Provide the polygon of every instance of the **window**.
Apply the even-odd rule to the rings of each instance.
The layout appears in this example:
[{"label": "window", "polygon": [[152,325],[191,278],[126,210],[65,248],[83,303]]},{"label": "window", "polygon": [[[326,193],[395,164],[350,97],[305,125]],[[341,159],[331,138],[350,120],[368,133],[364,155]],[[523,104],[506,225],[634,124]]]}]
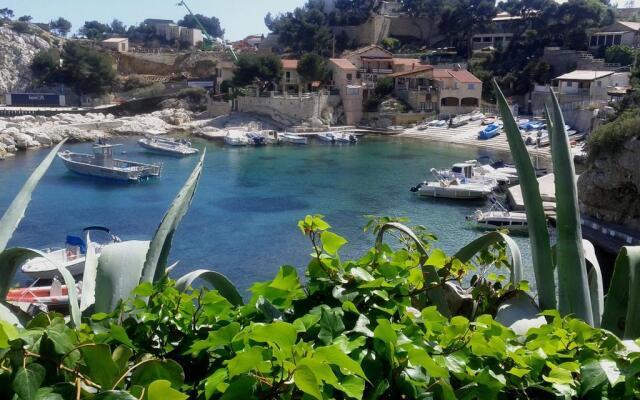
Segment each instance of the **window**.
[{"label": "window", "polygon": [[469,83],[468,86],[468,90],[475,90],[475,84],[473,83]]},{"label": "window", "polygon": [[566,84],[567,87],[571,87],[573,86],[573,82],[571,81],[567,81]]},{"label": "window", "polygon": [[347,81],[351,81],[353,77],[351,73],[347,73],[346,76]]},{"label": "window", "polygon": [[613,44],[613,35],[607,35],[606,38],[605,46],[609,46]]},{"label": "window", "polygon": [[473,40],[473,42],[481,42],[481,37],[474,37]]},{"label": "window", "polygon": [[350,96],[355,96],[359,95],[359,89],[356,87],[347,87],[347,95]]},{"label": "window", "polygon": [[483,40],[483,42],[487,43],[491,43],[492,41],[492,37],[484,37]]},{"label": "window", "polygon": [[622,35],[614,35],[614,45],[620,45],[621,43],[621,39]]},{"label": "window", "polygon": [[600,46],[601,46],[605,44],[605,36],[601,35],[598,36],[597,45]]},{"label": "window", "polygon": [[291,73],[290,71],[286,71],[285,74],[285,81],[287,82],[291,81]]},{"label": "window", "polygon": [[596,36],[591,36],[590,41],[590,46],[593,47],[597,46],[598,37]]}]

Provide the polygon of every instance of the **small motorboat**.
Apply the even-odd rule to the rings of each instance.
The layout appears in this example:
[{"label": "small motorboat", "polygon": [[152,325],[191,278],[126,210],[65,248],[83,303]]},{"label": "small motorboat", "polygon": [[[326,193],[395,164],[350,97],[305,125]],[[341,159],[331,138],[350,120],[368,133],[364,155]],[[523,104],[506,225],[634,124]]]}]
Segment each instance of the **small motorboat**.
[{"label": "small motorboat", "polygon": [[[42,286],[37,286],[42,282],[38,279],[28,287],[14,288],[9,290],[6,297],[6,301],[33,315],[40,312],[47,312],[51,310],[62,309],[67,308],[69,303],[68,289],[66,285],[62,285],[57,278],[53,278],[50,284]],[[75,287],[79,295],[81,292],[81,282]]]},{"label": "small motorboat", "polygon": [[266,143],[266,137],[261,134],[258,132],[248,132],[247,131],[246,136],[249,140],[250,144],[258,146],[267,144]]},{"label": "small motorboat", "polygon": [[488,125],[478,133],[478,139],[485,140],[492,138],[498,135],[502,129],[502,125],[498,123],[495,123]]},{"label": "small motorboat", "polygon": [[317,134],[318,139],[322,141],[331,143],[335,143],[337,139],[336,138],[337,135],[333,132],[321,132]]},{"label": "small motorboat", "polygon": [[[78,236],[70,235],[66,237],[64,248],[41,250],[46,257],[36,257],[28,260],[20,267],[22,272],[29,277],[39,279],[51,279],[59,275],[59,272],[56,264],[66,269],[74,276],[82,275],[84,271],[86,251],[89,244],[93,246],[97,255],[101,254],[102,248],[107,244],[121,241],[118,237],[112,234],[108,228],[96,226],[92,226],[83,229],[85,239]],[[102,243],[91,240],[91,232],[101,232],[107,236],[107,240]]]},{"label": "small motorboat", "polygon": [[469,161],[471,162],[457,163],[453,164],[451,168],[449,169],[436,170],[440,178],[443,178],[448,180],[457,179],[462,183],[475,183],[490,186],[493,190],[498,189],[499,185],[503,183],[509,183],[509,179],[497,179],[491,176],[482,169],[476,167],[476,163]]},{"label": "small motorboat", "polygon": [[138,140],[138,144],[145,149],[152,152],[165,155],[182,156],[197,154],[199,150],[195,148],[193,148],[191,142],[185,139],[162,138],[162,137],[147,136],[147,137]]},{"label": "small motorboat", "polygon": [[113,159],[113,148],[120,145],[116,144],[107,144],[100,140],[93,147],[94,155],[79,153],[75,153],[68,150],[58,153],[58,157],[62,160],[68,169],[78,174],[102,178],[124,181],[133,181],[137,182],[152,177],[159,177],[161,172],[161,165],[155,164],[148,164],[125,160]]},{"label": "small motorboat", "polygon": [[409,189],[413,192],[426,197],[461,199],[481,199],[491,194],[493,190],[490,186],[479,183],[464,183],[460,180],[456,178],[451,179],[447,179],[438,174],[436,170],[432,169],[431,171],[437,179],[436,181],[425,181]]},{"label": "small motorboat", "polygon": [[471,113],[469,117],[470,121],[476,121],[481,120],[486,116],[482,113],[477,111],[475,112]]},{"label": "small motorboat", "polygon": [[280,139],[283,143],[300,144],[307,144],[308,140],[307,137],[286,132],[279,135]]},{"label": "small motorboat", "polygon": [[543,129],[546,127],[546,123],[542,121],[536,120],[533,120],[529,121],[520,128],[523,129],[527,131],[535,131]]},{"label": "small motorboat", "polygon": [[518,128],[521,130],[526,130],[526,128],[527,124],[531,121],[528,119],[518,119],[517,124]]},{"label": "small motorboat", "polygon": [[471,115],[469,114],[465,114],[467,115],[459,115],[451,119],[449,126],[453,128],[455,128],[463,126],[467,124],[471,119]]},{"label": "small motorboat", "polygon": [[445,120],[434,120],[430,122],[427,125],[431,127],[443,127],[447,126],[447,121]]},{"label": "small motorboat", "polygon": [[343,132],[341,133],[336,133],[335,136],[336,142],[341,143],[356,143],[358,140],[356,136],[347,132]]},{"label": "small motorboat", "polygon": [[237,129],[229,129],[226,133],[224,140],[225,143],[232,146],[248,146],[251,142],[247,135],[245,131]]},{"label": "small motorboat", "polygon": [[491,115],[487,115],[481,122],[481,125],[488,125],[495,124],[498,120],[499,119],[495,116]]},{"label": "small motorboat", "polygon": [[508,229],[512,231],[527,231],[528,227],[526,213],[522,212],[512,212],[508,210],[498,201],[494,197],[489,197],[492,204],[491,208],[488,211],[476,210],[474,214],[466,217],[466,219],[473,222],[477,228],[492,229]]}]

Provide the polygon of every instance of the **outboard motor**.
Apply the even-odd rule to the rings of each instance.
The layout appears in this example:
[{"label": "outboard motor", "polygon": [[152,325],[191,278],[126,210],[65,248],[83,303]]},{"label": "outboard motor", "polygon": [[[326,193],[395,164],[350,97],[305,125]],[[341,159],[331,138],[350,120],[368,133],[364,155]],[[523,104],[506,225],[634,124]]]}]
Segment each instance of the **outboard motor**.
[{"label": "outboard motor", "polygon": [[410,188],[410,191],[414,193],[419,191],[418,190],[423,186],[423,183],[419,183],[419,184]]}]

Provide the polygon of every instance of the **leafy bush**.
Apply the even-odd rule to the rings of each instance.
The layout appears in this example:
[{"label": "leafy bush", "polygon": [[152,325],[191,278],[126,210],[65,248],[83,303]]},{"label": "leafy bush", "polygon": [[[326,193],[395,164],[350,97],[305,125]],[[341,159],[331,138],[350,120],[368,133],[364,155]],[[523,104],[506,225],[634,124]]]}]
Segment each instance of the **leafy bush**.
[{"label": "leafy bush", "polygon": [[31,29],[28,23],[23,21],[16,21],[12,23],[11,29],[16,32],[19,33],[31,33]]},{"label": "leafy bush", "polygon": [[636,110],[632,110],[624,113],[613,121],[601,126],[591,133],[587,142],[589,160],[594,161],[598,158],[605,155],[615,155],[622,149],[625,142],[633,137],[640,137],[640,113]]},{"label": "leafy bush", "polygon": [[[543,313],[550,323],[531,330],[522,338],[486,314],[472,320],[459,316],[449,319],[428,303],[429,286],[420,268],[422,255],[404,235],[400,250],[383,245],[370,250],[358,260],[344,262],[337,253],[346,240],[330,231],[329,225],[318,216],[308,216],[298,225],[311,242],[313,255],[306,272],[307,284],[303,284],[295,268],[283,265],[273,280],[252,285],[250,302],[236,307],[218,292],[204,289],[182,291],[181,283],[164,278],[155,285],[143,283],[111,313],[96,313],[76,330],[68,327],[60,314],[40,314],[23,330],[0,321],[0,381],[22,398],[57,394],[63,398],[92,391],[128,400],[126,393],[151,400],[174,398],[210,399],[227,398],[258,399],[300,398],[475,398],[632,397],[640,395],[640,349],[637,342],[623,342],[611,333],[591,327],[576,318],[561,318],[555,310]],[[433,248],[428,261],[447,279],[456,279],[471,267]],[[473,296],[481,296],[482,288],[499,287],[498,276],[487,274]],[[370,223],[376,233],[390,219],[379,219]],[[423,230],[417,230],[424,240],[434,237]],[[513,289],[496,290],[507,297]],[[485,261],[500,259],[484,253]]]},{"label": "leafy bush", "polygon": [[164,84],[160,82],[155,82],[147,86],[140,87],[131,91],[131,96],[137,98],[141,98],[159,96],[164,93],[166,88]]}]

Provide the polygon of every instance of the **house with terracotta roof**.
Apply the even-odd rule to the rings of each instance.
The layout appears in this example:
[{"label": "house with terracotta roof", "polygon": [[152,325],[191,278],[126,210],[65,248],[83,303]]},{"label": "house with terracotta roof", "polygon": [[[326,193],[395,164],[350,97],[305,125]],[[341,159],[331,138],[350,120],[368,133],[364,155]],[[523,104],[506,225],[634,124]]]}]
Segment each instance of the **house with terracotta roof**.
[{"label": "house with terracotta roof", "polygon": [[437,94],[437,108],[440,114],[456,114],[470,112],[476,109],[480,106],[482,91],[482,81],[466,70],[457,68],[451,69],[433,69],[433,75],[434,87]]},{"label": "house with terracotta roof", "polygon": [[298,64],[299,60],[295,59],[283,59],[282,62],[283,71],[283,75],[281,81],[281,87],[283,92],[293,92],[297,93],[302,91],[302,81],[297,71]]},{"label": "house with terracotta roof", "polygon": [[393,53],[385,49],[378,45],[373,44],[350,52],[345,53],[342,58],[346,59],[356,67],[365,90],[370,90],[375,88],[375,83],[379,78],[393,73]]},{"label": "house with terracotta roof", "polygon": [[431,65],[423,65],[407,71],[401,71],[390,75],[394,80],[394,92],[395,96],[407,103],[414,111],[421,112],[429,112],[437,109],[437,93],[434,89],[433,73],[434,69]]},{"label": "house with terracotta roof", "polygon": [[363,111],[363,87],[360,82],[358,68],[347,59],[343,58],[333,58],[329,60],[329,66],[332,76],[333,88],[338,91],[342,102],[347,125],[355,125],[362,119]]}]

